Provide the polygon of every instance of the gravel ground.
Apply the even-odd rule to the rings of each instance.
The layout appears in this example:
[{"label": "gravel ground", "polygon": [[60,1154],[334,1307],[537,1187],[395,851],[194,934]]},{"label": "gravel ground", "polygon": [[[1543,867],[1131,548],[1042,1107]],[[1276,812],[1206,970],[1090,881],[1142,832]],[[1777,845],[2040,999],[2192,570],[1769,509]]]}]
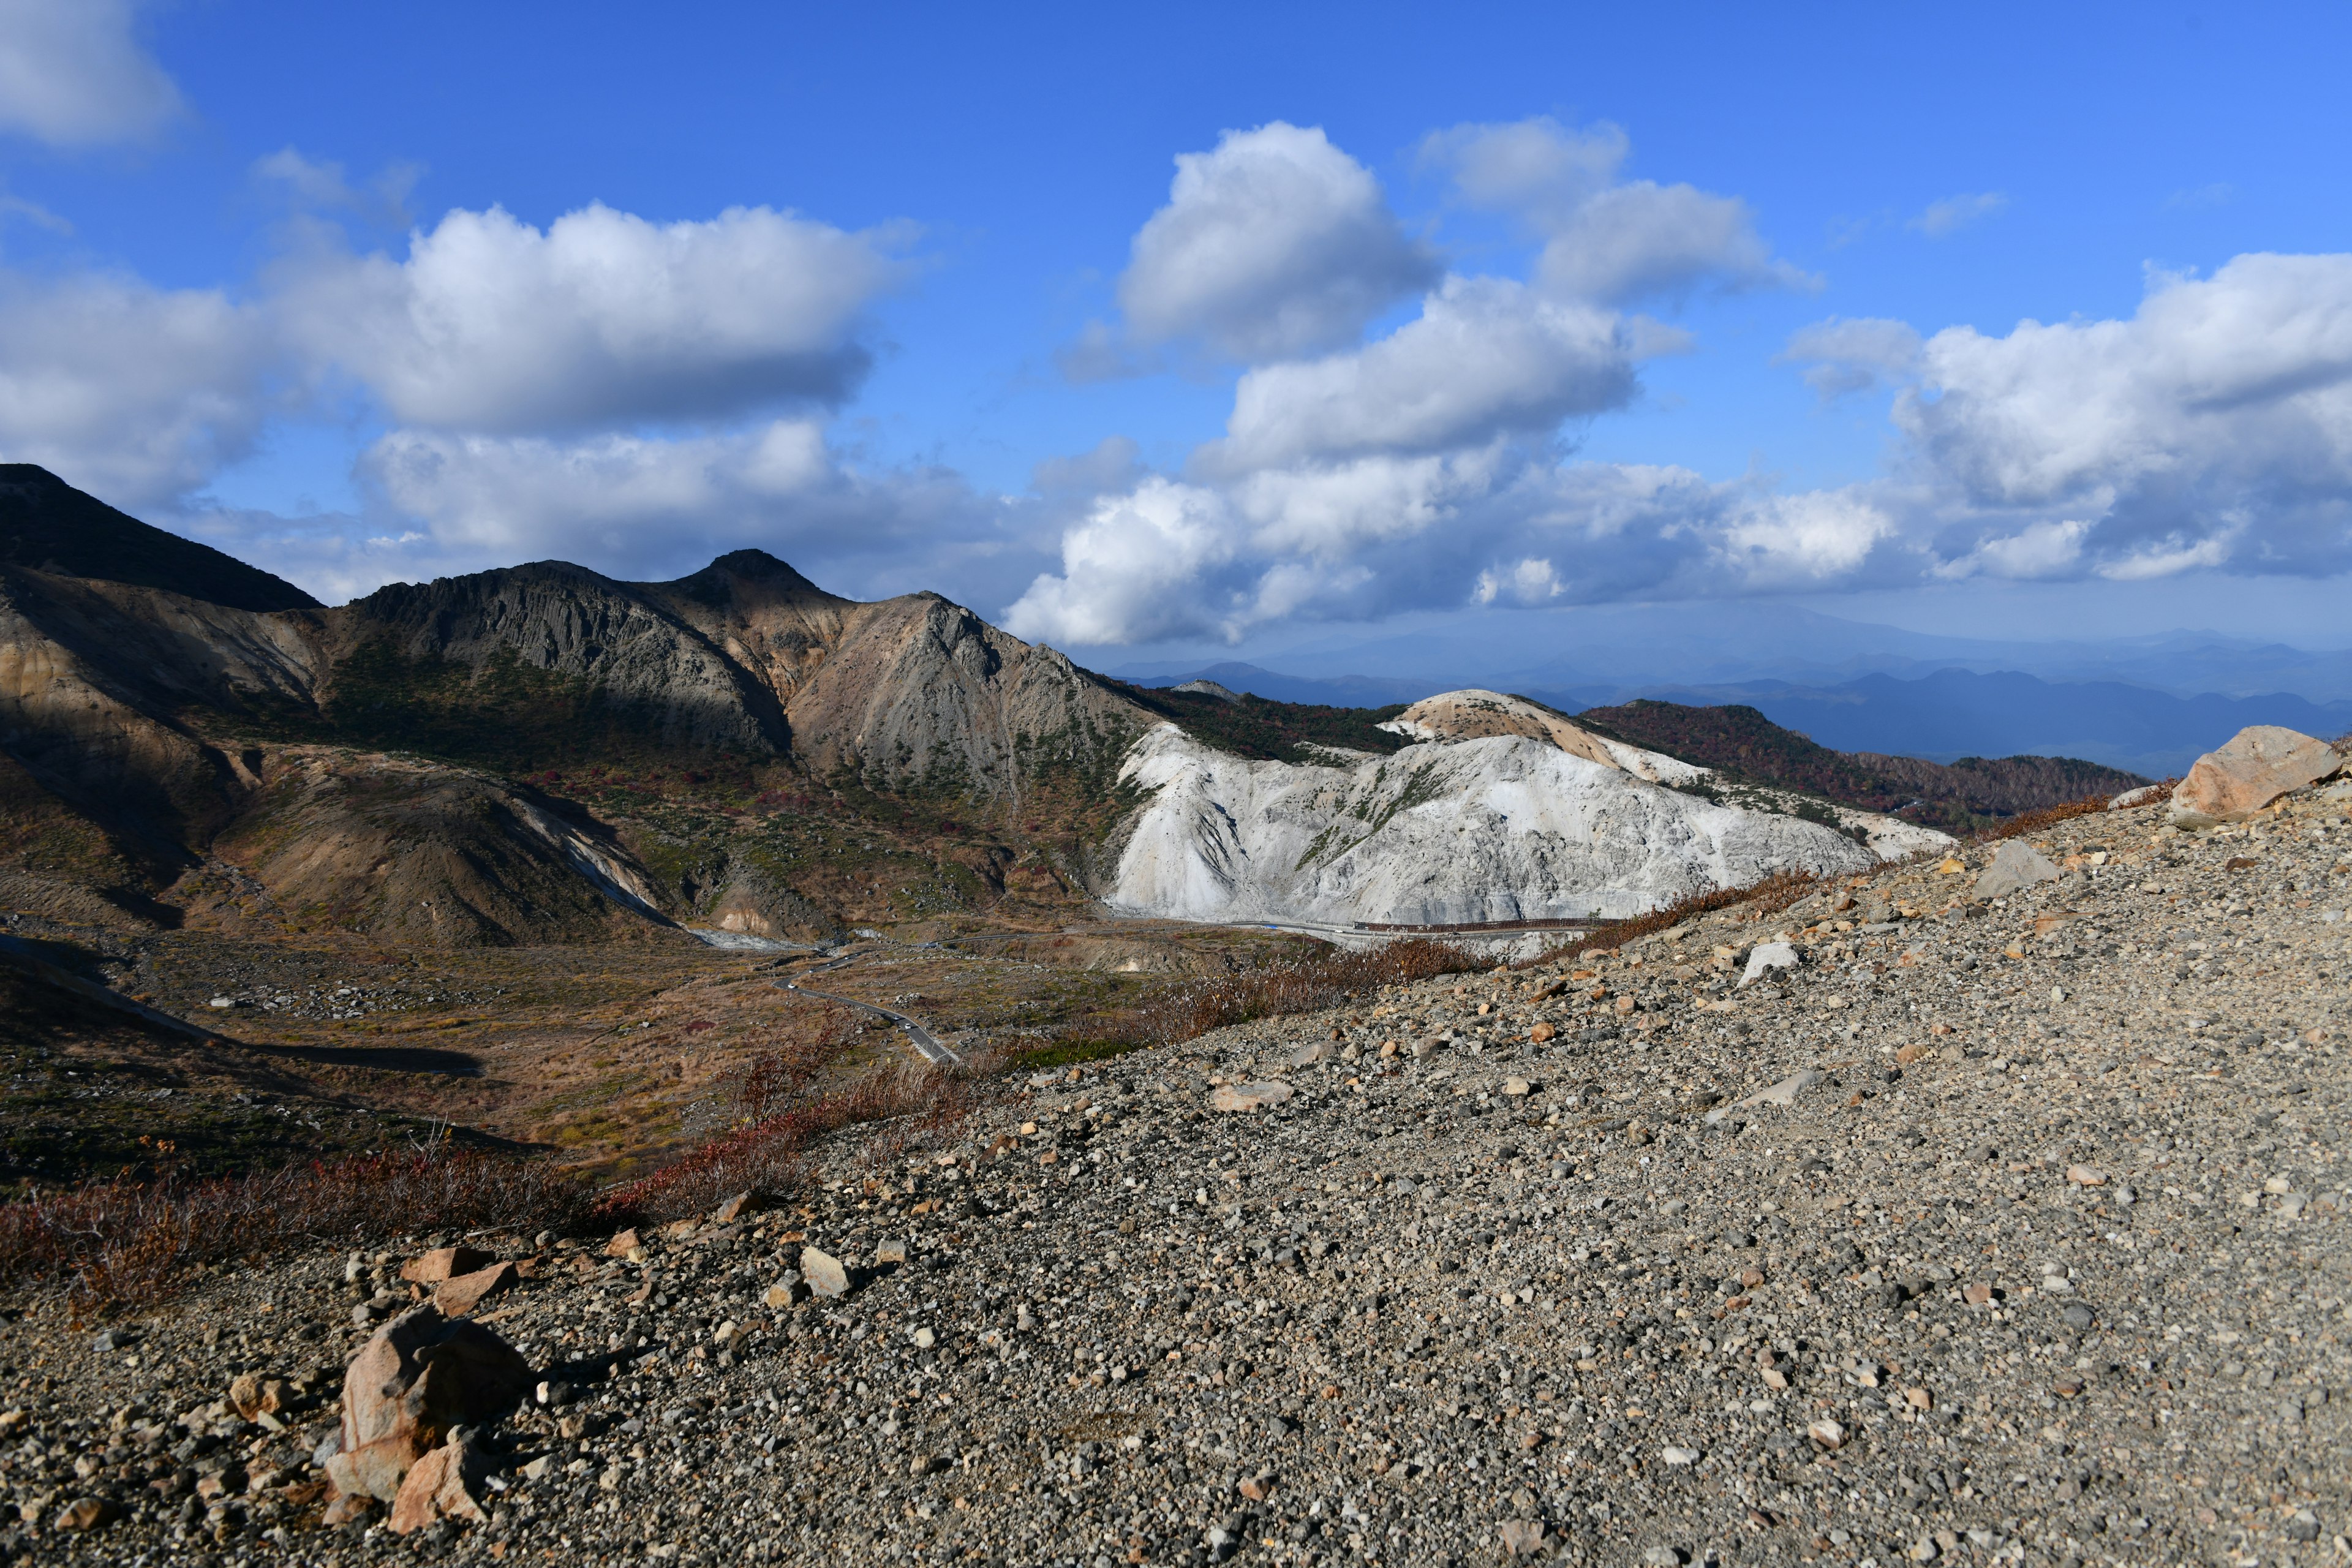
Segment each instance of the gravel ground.
[{"label": "gravel ground", "polygon": [[[162,1312],[94,1337],[41,1299],[15,1300],[0,1334],[0,1551],[65,1563],[407,1561],[1128,1563],[2315,1563],[2349,1557],[2347,1456],[2346,1037],[2352,1004],[2352,784],[2296,795],[2251,826],[2184,836],[2153,808],[2079,818],[2032,838],[2059,875],[1988,905],[1968,896],[1989,855],[1888,868],[1766,917],[1736,908],[1616,954],[1369,995],[1348,1012],[1241,1028],[1034,1084],[952,1130],[838,1151],[833,1184],[784,1208],[646,1237],[633,1256],[609,1257],[604,1238],[486,1238],[532,1275],[478,1310],[564,1390],[487,1432],[488,1523],[394,1536],[378,1522],[320,1528],[318,1454],[362,1314],[406,1307],[394,1255],[310,1255],[205,1278]],[[847,1295],[772,1307],[808,1245],[852,1265]],[[236,1373],[285,1382],[268,1422],[243,1421],[225,1399]],[[1294,1092],[1255,1113],[1213,1110],[1219,1088],[1277,1080]],[[83,1533],[58,1525],[79,1499],[118,1516]],[[1777,936],[1800,957],[1792,969],[1750,962]]]}]

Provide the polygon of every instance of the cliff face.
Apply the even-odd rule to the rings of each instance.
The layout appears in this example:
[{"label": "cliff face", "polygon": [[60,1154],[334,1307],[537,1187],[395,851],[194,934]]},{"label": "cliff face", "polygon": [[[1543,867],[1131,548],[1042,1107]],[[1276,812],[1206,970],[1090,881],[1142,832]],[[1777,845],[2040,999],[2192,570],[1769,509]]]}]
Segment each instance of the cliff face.
[{"label": "cliff face", "polygon": [[[416,584],[394,584],[322,616],[336,670],[329,679],[328,703],[383,701],[378,687],[415,688],[457,665],[477,689],[495,666],[507,660],[590,696],[614,717],[663,749],[780,753],[787,743],[784,721],[772,692],[646,591],[563,563],[541,563]],[[363,693],[341,677],[355,667],[365,670],[369,687]]]},{"label": "cliff face", "polygon": [[1064,769],[1105,772],[1150,721],[1139,710],[1096,683],[1055,650],[1022,642],[942,597],[920,594],[856,607],[838,645],[794,693],[789,710],[798,755],[820,778],[845,769],[876,787],[925,787],[988,801],[1017,802],[1030,775]]},{"label": "cliff face", "polygon": [[78,810],[155,853],[203,843],[255,781],[236,748],[215,745],[200,721],[274,706],[307,707],[317,656],[298,616],[256,614],[160,590],[0,566],[0,742],[27,773]]}]

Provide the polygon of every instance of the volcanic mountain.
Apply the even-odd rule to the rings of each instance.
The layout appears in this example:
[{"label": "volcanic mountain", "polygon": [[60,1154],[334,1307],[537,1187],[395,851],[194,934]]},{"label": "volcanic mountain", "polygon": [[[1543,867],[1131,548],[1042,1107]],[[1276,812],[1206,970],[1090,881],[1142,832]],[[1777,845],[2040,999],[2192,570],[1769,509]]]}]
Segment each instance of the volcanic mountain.
[{"label": "volcanic mountain", "polygon": [[[813,938],[940,910],[1067,905],[1202,920],[1445,923],[1622,914],[1777,869],[1855,870],[1934,837],[1879,816],[1774,798],[1709,799],[1709,769],[1517,698],[1461,691],[1398,710],[1322,710],[1124,687],[927,592],[865,604],[828,593],[768,553],[740,550],[675,582],[631,583],[551,561],[383,589],[335,608],[218,552],[143,524],[23,465],[0,484],[0,798],[6,801],[0,900],[40,919],[149,927],[190,922],[254,934],[339,931],[425,946],[576,942]],[[843,829],[847,821],[886,827],[887,843]]]}]

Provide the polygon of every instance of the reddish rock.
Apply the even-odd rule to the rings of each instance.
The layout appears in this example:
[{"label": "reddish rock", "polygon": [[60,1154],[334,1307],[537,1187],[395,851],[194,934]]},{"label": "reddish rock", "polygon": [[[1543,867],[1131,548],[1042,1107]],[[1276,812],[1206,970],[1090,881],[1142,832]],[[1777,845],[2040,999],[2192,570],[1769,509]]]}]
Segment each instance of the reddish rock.
[{"label": "reddish rock", "polygon": [[405,1534],[428,1526],[439,1518],[450,1518],[471,1523],[486,1523],[488,1518],[475,1497],[469,1471],[477,1467],[467,1445],[455,1441],[424,1454],[408,1472],[393,1501],[386,1527],[394,1533]]},{"label": "reddish rock", "polygon": [[70,1502],[58,1511],[52,1521],[53,1528],[62,1531],[85,1532],[96,1530],[116,1518],[121,1510],[110,1500],[101,1498],[85,1497]]},{"label": "reddish rock", "polygon": [[448,1279],[439,1286],[434,1297],[434,1306],[446,1317],[456,1318],[468,1315],[482,1301],[511,1286],[518,1277],[516,1267],[510,1262],[499,1262],[488,1268]]},{"label": "reddish rock", "polygon": [[638,1231],[633,1227],[619,1232],[611,1238],[604,1249],[606,1256],[623,1258],[640,1249],[642,1245]]},{"label": "reddish rock", "polygon": [[404,1313],[381,1328],[348,1365],[344,1387],[341,1451],[329,1462],[328,1472],[342,1493],[392,1500],[408,1469],[454,1426],[478,1424],[509,1410],[530,1391],[535,1377],[526,1360],[492,1330],[468,1319],[451,1320],[429,1303]]},{"label": "reddish rock", "polygon": [[484,1268],[495,1260],[492,1254],[476,1247],[459,1246],[431,1250],[404,1265],[401,1273],[402,1279],[421,1284],[435,1284]]},{"label": "reddish rock", "polygon": [[2326,742],[2279,726],[2252,726],[2242,730],[2222,747],[2200,758],[2173,794],[2169,817],[2179,826],[2194,826],[2243,819],[2285,794],[2324,780],[2346,763]]},{"label": "reddish rock", "polygon": [[715,1211],[712,1216],[713,1223],[725,1224],[731,1223],[743,1216],[762,1211],[767,1206],[761,1194],[747,1191],[730,1197]]}]

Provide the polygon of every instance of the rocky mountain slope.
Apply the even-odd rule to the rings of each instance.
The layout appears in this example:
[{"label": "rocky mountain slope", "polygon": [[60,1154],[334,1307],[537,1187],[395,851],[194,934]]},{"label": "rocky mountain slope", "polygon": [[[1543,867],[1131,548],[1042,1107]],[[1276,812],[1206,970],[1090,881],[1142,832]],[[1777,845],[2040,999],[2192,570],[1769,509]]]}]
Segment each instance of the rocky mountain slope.
[{"label": "rocky mountain slope", "polygon": [[1113,909],[1187,919],[1282,921],[1342,928],[1360,923],[1452,924],[1633,916],[1711,889],[1745,885],[1776,872],[1847,873],[1949,842],[1944,836],[1890,818],[1820,821],[1720,805],[1688,792],[1706,770],[1591,733],[1548,709],[1491,692],[1459,691],[1416,703],[1382,726],[1415,742],[1386,758],[1334,754],[1327,765],[1245,761],[1205,745],[1171,725],[1153,731],[1129,753],[1121,780],[1149,797],[1124,842],[1106,900]]},{"label": "rocky mountain slope", "polygon": [[47,574],[163,590],[236,609],[257,612],[318,607],[318,602],[295,585],[203,544],[151,527],[77,489],[35,464],[0,463],[0,563]]},{"label": "rocky mountain slope", "polygon": [[[862,605],[824,593],[772,556],[741,551],[674,584],[625,584],[557,562],[387,588],[332,610],[235,561],[123,517],[34,468],[0,484],[0,718],[12,902],[42,916],[184,920],[196,884],[254,882],[269,921],[439,942],[583,940],[610,923],[579,917],[581,896],[632,921],[713,921],[757,936],[835,926],[727,816],[751,797],[824,800],[904,819],[907,801],[994,824],[1013,846],[979,859],[998,888],[1037,835],[1062,858],[1104,809],[1116,760],[1152,716],[1052,650],[1023,644],[933,594]],[[561,772],[671,777],[695,796],[688,842],[662,822],[613,822],[542,787]],[[604,870],[573,876],[583,858],[538,826],[561,819],[597,840]],[[394,831],[357,781],[396,777],[410,799]],[[92,530],[102,549],[74,551],[78,529]]]},{"label": "rocky mountain slope", "polygon": [[[172,1305],[99,1331],[37,1293],[12,1299],[0,1358],[22,1377],[5,1409],[9,1547],[68,1564],[277,1549],[320,1565],[406,1561],[418,1543],[457,1560],[1396,1563],[2314,1563],[2341,1558],[2352,1515],[2345,1477],[2352,1184],[2332,1136],[2350,1104],[2352,783],[2300,788],[2209,833],[2170,827],[2164,804],[2079,816],[2022,840],[1857,875],[1784,910],[1734,906],[1627,948],[1365,994],[1329,1013],[1251,1025],[1028,1082],[963,1120],[844,1138],[786,1207],[736,1205],[663,1230],[417,1235],[397,1247],[294,1247],[279,1260],[194,1279]],[[354,1429],[417,1376],[398,1348],[462,1339],[481,1375],[414,1404],[451,1413],[413,1433],[430,1462],[381,1479],[390,1503],[330,1499]]]}]

